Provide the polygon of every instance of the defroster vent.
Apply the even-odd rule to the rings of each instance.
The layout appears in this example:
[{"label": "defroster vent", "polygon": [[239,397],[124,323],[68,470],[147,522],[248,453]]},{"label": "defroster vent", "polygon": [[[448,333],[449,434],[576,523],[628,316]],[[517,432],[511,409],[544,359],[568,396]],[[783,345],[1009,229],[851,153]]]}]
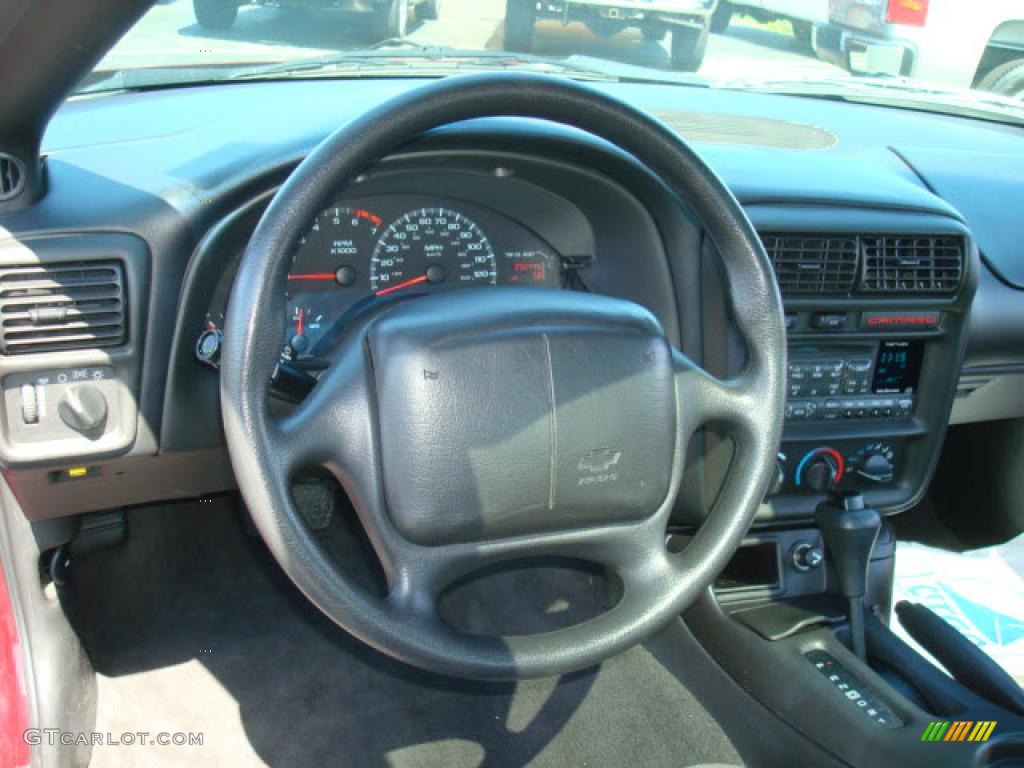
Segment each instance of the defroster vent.
[{"label": "defroster vent", "polygon": [[115,346],[126,342],[127,322],[123,265],[118,261],[97,261],[0,267],[0,352],[6,355]]},{"label": "defroster vent", "polygon": [[858,273],[858,242],[856,237],[786,234],[763,234],[762,240],[775,271],[782,295],[809,294],[847,294],[852,291]]}]

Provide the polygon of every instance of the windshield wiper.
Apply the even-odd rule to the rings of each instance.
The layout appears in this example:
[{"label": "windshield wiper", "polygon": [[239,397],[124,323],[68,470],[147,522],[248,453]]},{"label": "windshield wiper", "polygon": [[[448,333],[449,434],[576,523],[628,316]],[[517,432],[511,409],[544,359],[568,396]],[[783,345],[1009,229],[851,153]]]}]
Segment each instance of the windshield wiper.
[{"label": "windshield wiper", "polygon": [[729,80],[712,83],[714,87],[870,104],[902,107],[991,120],[994,116],[1018,124],[1024,124],[1024,103],[994,94],[972,90],[947,87],[907,78],[873,77],[854,77],[758,80],[752,79]]}]

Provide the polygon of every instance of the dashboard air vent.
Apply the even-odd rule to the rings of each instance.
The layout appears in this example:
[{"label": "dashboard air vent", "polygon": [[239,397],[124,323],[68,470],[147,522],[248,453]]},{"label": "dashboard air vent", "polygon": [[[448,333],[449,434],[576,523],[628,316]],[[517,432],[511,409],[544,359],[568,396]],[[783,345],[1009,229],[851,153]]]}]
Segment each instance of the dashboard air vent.
[{"label": "dashboard air vent", "polygon": [[847,294],[852,290],[857,276],[858,256],[858,243],[856,237],[789,234],[763,234],[762,240],[775,271],[782,295],[807,294]]},{"label": "dashboard air vent", "polygon": [[0,267],[0,352],[6,355],[112,346],[122,344],[126,339],[126,305],[122,263],[115,261],[60,263]]},{"label": "dashboard air vent", "polygon": [[962,239],[954,236],[918,236],[908,237],[862,237],[863,255],[864,260],[862,287],[865,292],[894,293],[954,293],[959,287],[962,275],[964,245]]},{"label": "dashboard air vent", "polygon": [[25,177],[21,163],[16,158],[0,152],[0,201],[10,200],[20,194],[23,186]]}]

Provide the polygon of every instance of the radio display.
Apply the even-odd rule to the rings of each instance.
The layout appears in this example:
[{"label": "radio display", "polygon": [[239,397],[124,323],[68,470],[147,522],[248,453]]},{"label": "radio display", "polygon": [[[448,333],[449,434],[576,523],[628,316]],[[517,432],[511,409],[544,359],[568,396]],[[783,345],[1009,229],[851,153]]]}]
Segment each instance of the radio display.
[{"label": "radio display", "polygon": [[913,393],[917,387],[923,353],[923,341],[882,341],[876,359],[872,387],[872,391],[877,394],[902,394]]}]

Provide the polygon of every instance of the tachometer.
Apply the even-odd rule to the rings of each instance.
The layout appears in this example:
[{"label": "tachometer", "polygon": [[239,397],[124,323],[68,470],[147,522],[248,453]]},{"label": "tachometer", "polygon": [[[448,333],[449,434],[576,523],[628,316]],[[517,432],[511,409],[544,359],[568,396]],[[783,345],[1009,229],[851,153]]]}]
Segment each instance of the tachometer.
[{"label": "tachometer", "polygon": [[300,240],[288,279],[290,293],[327,290],[354,285],[361,277],[364,281],[366,276],[359,273],[372,249],[382,220],[375,214],[362,208],[332,206],[320,212],[309,229]]},{"label": "tachometer", "polygon": [[416,285],[446,287],[495,284],[497,280],[497,264],[491,244],[478,225],[464,215],[448,208],[423,208],[406,213],[390,225],[381,236],[374,250],[370,265],[370,286],[378,296]]},{"label": "tachometer", "polygon": [[300,357],[311,350],[332,321],[354,302],[365,296],[368,279],[368,262],[382,221],[379,216],[362,207],[334,205],[324,209],[316,216],[312,225],[299,241],[288,277],[288,305],[289,321],[285,333],[285,356]]}]

